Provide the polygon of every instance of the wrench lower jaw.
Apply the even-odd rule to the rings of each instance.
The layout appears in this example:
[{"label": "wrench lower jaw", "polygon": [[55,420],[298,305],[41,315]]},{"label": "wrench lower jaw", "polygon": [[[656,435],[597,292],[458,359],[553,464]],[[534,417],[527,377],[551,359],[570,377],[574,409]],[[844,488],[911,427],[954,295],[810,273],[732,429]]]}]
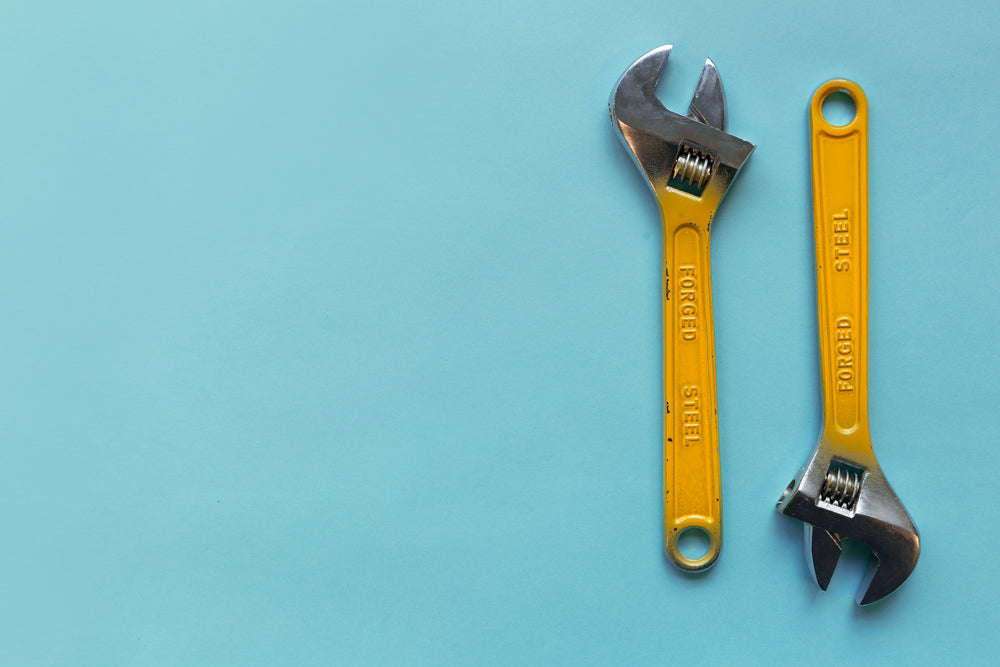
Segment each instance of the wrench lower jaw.
[{"label": "wrench lower jaw", "polygon": [[824,529],[815,527],[810,524],[805,523],[805,532],[807,557],[812,567],[812,571],[819,587],[823,590],[827,590],[843,550],[840,537]]}]

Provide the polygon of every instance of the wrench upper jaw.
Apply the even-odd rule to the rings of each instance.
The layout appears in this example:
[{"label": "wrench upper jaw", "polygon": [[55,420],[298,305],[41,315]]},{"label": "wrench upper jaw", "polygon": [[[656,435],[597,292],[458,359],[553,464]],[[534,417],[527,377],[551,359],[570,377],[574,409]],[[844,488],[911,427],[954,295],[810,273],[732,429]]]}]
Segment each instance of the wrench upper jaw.
[{"label": "wrench upper jaw", "polygon": [[915,567],[920,551],[919,532],[877,465],[867,470],[853,509],[834,506],[825,501],[816,480],[816,469],[825,477],[829,459],[818,465],[818,456],[789,487],[778,504],[779,511],[805,522],[806,552],[818,584],[823,590],[827,589],[842,551],[842,540],[849,539],[863,544],[870,549],[876,560],[869,567],[856,597],[856,602],[863,606],[879,601],[895,591],[908,577]]},{"label": "wrench upper jaw", "polygon": [[919,556],[919,535],[914,527],[912,532],[907,529],[894,526],[895,530],[890,530],[883,534],[876,545],[868,545],[877,559],[877,563],[872,563],[869,567],[856,597],[857,604],[863,606],[879,601],[897,590],[908,577],[915,567]]},{"label": "wrench upper jaw", "polygon": [[868,477],[859,499],[857,513],[849,531],[845,531],[844,536],[864,544],[871,550],[878,562],[870,565],[856,599],[858,605],[867,605],[882,599],[895,591],[909,576],[915,567],[919,556],[920,546],[919,533],[911,518],[880,470],[876,468]]},{"label": "wrench upper jaw", "polygon": [[646,53],[632,64],[623,74],[613,89],[609,104],[612,117],[617,120],[620,111],[625,110],[626,116],[641,112],[654,115],[668,111],[659,100],[655,91],[664,67],[674,45],[664,45]]}]

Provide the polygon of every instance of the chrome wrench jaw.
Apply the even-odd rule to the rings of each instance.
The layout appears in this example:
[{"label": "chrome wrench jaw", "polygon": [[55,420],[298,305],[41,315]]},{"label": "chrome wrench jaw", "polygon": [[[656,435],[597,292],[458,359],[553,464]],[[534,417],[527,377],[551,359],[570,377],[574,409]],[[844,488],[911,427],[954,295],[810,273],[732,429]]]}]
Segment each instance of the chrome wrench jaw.
[{"label": "chrome wrench jaw", "polygon": [[641,57],[626,70],[614,88],[609,103],[610,114],[623,142],[656,195],[672,180],[678,159],[682,157],[685,148],[703,151],[711,160],[711,173],[701,197],[707,207],[714,211],[755,146],[751,143],[725,132],[726,106],[721,80],[713,61],[707,59],[686,116],[667,109],[656,95],[655,89],[673,46],[667,45],[653,50]]},{"label": "chrome wrench jaw", "polygon": [[911,574],[919,557],[920,545],[919,533],[910,516],[889,484],[874,457],[864,462],[853,462],[839,456],[836,447],[827,447],[821,442],[807,463],[788,487],[776,505],[781,513],[804,522],[806,556],[818,585],[823,590],[827,589],[842,552],[842,541],[848,538],[869,548],[876,559],[869,567],[856,596],[856,603],[863,606],[879,601],[894,592]]}]

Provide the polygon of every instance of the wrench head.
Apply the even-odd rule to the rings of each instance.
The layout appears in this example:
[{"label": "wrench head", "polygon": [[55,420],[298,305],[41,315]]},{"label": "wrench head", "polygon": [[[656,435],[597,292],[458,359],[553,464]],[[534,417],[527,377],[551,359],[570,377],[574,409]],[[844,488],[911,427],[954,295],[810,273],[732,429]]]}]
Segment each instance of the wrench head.
[{"label": "wrench head", "polygon": [[[667,45],[648,52],[629,67],[619,80],[612,92],[609,104],[610,113],[622,141],[646,176],[655,195],[661,188],[675,186],[679,161],[701,170],[699,174],[708,174],[696,189],[683,189],[687,193],[720,201],[754,148],[753,144],[725,132],[726,118],[725,98],[720,76],[713,62],[707,59],[690,105],[688,115],[682,115],[665,108],[656,95],[655,89],[673,46]],[[688,161],[693,154],[697,160]]]},{"label": "wrench head", "polygon": [[919,557],[920,545],[919,532],[874,459],[861,464],[832,457],[821,443],[811,459],[788,487],[777,505],[779,512],[805,522],[806,554],[820,589],[827,589],[842,551],[841,540],[848,539],[861,543],[870,549],[876,560],[868,568],[855,600],[860,605],[867,605],[881,600],[896,590],[911,574]]}]

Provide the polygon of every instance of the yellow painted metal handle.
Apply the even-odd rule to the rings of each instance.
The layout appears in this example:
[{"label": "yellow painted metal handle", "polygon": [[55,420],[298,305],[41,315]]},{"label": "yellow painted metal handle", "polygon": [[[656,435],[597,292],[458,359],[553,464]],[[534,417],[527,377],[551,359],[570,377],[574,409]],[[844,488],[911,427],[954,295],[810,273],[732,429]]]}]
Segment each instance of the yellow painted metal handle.
[{"label": "yellow painted metal handle", "polygon": [[[838,79],[823,84],[813,96],[810,109],[815,243],[816,251],[820,351],[825,420],[822,438],[836,441],[841,451],[856,458],[859,464],[873,459],[868,422],[867,377],[868,269],[868,108],[866,96],[860,86],[850,80]],[[829,96],[838,92],[848,93],[855,103],[856,114],[851,122],[843,126],[833,126],[823,117],[822,104]]]},{"label": "yellow painted metal handle", "polygon": [[[695,199],[674,192],[669,204],[661,206],[663,218],[663,293],[664,437],[663,448],[665,551],[675,566],[688,571],[700,571],[709,568],[718,557],[722,547],[722,514],[716,398],[716,386],[709,253],[709,219],[705,219],[705,207]],[[678,538],[688,529],[702,529],[709,540],[708,552],[697,558],[687,558],[678,547]]]}]

